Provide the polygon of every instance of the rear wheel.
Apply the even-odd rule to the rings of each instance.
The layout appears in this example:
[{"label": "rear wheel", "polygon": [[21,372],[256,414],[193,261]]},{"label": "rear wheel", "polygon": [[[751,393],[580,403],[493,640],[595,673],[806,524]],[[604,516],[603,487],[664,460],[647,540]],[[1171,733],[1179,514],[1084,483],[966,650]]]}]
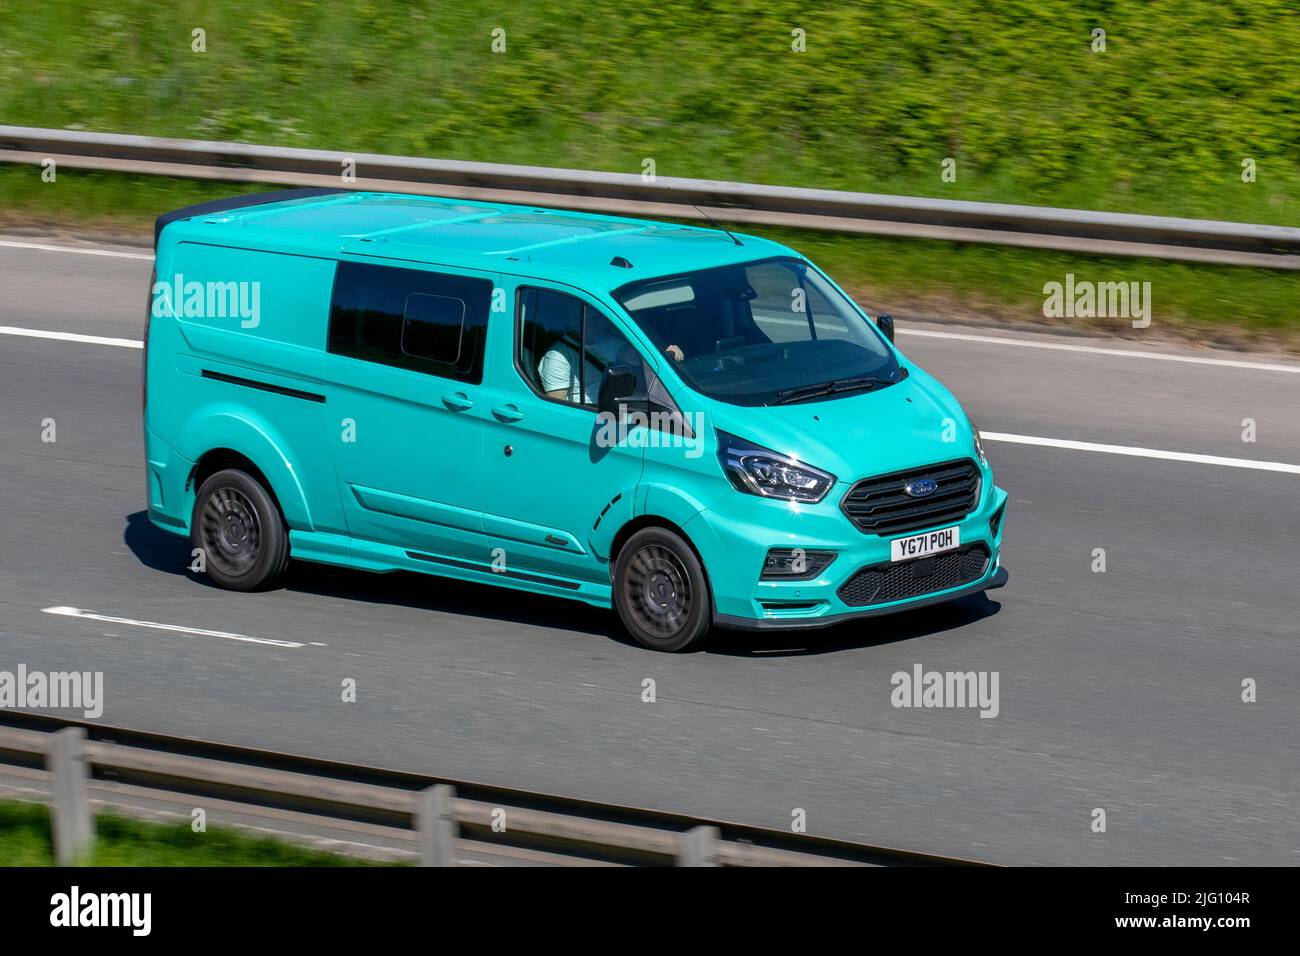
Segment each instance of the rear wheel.
[{"label": "rear wheel", "polygon": [[635,533],[622,548],[615,564],[613,588],[615,606],[626,629],[643,646],[660,651],[681,651],[697,643],[710,628],[712,616],[710,592],[702,565],[689,545],[678,535],[664,528],[646,528]]},{"label": "rear wheel", "polygon": [[215,473],[204,481],[197,493],[191,523],[191,540],[194,547],[202,550],[207,575],[220,586],[231,590],[248,591],[262,588],[273,582],[287,568],[289,553],[288,534],[278,508],[270,493],[257,479],[239,469],[226,469]]}]

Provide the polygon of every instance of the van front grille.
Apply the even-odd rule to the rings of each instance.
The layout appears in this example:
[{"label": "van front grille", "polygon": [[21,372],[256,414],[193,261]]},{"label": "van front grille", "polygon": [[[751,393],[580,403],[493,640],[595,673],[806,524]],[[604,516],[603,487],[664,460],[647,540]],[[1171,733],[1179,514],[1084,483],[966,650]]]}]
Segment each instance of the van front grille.
[{"label": "van front grille", "polygon": [[943,591],[979,580],[987,571],[991,554],[982,542],[952,551],[902,562],[884,562],[860,569],[841,586],[837,593],[845,605],[856,606],[884,604]]},{"label": "van front grille", "polygon": [[[879,535],[894,535],[961,520],[975,507],[980,486],[980,471],[973,460],[964,459],[861,480],[854,485],[841,501],[841,510],[862,532]],[[913,497],[905,491],[906,486],[922,479],[932,479],[938,487],[927,497]]]}]

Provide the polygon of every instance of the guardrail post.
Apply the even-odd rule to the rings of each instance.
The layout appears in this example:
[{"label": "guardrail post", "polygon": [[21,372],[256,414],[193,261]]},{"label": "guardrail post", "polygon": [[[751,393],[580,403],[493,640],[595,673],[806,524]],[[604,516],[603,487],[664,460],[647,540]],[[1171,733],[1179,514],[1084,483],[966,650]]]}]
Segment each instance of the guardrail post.
[{"label": "guardrail post", "polygon": [[420,865],[427,867],[446,867],[455,866],[455,844],[458,834],[458,827],[454,812],[455,789],[448,785],[436,785],[419,793],[417,801],[416,823],[419,833]]},{"label": "guardrail post", "polygon": [[87,782],[90,776],[90,769],[85,752],[86,732],[81,727],[68,727],[51,734],[46,755],[47,769],[51,776],[52,800],[52,829],[56,862],[60,865],[71,865],[90,847],[94,838],[94,826],[87,794]]},{"label": "guardrail post", "polygon": [[685,867],[703,867],[718,866],[716,855],[716,844],[721,836],[717,827],[698,826],[681,835],[680,847],[676,864]]}]

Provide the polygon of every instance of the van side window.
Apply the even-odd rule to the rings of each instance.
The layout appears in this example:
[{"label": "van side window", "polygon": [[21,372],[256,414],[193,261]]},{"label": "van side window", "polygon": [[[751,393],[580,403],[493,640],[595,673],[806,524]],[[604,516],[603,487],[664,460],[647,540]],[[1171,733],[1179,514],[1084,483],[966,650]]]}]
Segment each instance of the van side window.
[{"label": "van side window", "polygon": [[485,333],[493,286],[490,280],[427,271],[353,262],[340,262],[336,271],[328,337],[328,352],[476,384],[482,381]]},{"label": "van side window", "polygon": [[413,292],[406,300],[401,346],[407,355],[454,366],[458,360],[463,341],[464,322],[467,308],[464,299]]},{"label": "van side window", "polygon": [[524,287],[518,292],[518,369],[534,390],[545,397],[581,406],[596,407],[602,374],[610,365],[621,364],[630,366],[643,388],[644,366],[640,355],[623,334],[605,315],[575,297],[550,290]]}]

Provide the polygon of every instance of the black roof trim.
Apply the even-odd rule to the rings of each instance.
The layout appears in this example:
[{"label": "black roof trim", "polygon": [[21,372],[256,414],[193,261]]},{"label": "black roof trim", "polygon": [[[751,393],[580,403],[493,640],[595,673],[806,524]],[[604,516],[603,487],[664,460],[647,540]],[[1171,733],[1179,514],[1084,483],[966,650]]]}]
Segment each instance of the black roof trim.
[{"label": "black roof trim", "polygon": [[354,192],[346,189],[330,187],[306,187],[247,194],[214,200],[185,207],[160,215],[155,221],[154,244],[156,250],[159,237],[164,227],[175,221],[258,205]]}]

